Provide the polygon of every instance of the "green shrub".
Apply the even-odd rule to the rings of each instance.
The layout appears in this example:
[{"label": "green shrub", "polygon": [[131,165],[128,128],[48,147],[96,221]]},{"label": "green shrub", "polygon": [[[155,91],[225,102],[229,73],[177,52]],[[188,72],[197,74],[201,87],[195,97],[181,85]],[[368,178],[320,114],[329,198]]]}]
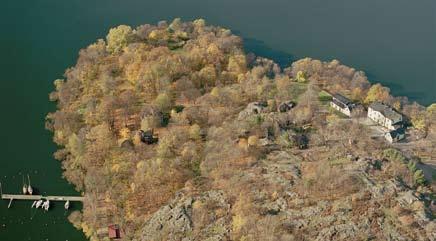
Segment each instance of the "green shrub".
[{"label": "green shrub", "polygon": [[391,148],[384,150],[382,153],[382,158],[384,158],[391,161],[396,161],[400,162],[405,163],[407,162],[407,158],[403,155],[403,153],[398,150],[393,148]]},{"label": "green shrub", "polygon": [[332,96],[330,94],[323,90],[324,91],[319,92],[318,99],[323,102],[331,101],[332,100]]},{"label": "green shrub", "polygon": [[422,170],[421,171],[420,169],[415,171],[413,176],[415,185],[424,185],[426,182],[425,176]]}]

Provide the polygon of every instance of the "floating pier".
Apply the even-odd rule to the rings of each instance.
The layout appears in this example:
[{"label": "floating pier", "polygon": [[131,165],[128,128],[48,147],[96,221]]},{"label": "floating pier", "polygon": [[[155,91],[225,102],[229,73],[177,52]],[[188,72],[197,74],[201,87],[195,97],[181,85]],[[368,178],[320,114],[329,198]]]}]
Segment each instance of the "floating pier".
[{"label": "floating pier", "polygon": [[0,184],[0,189],[1,199],[5,200],[9,200],[9,203],[8,208],[10,208],[13,200],[22,200],[35,201],[39,200],[58,201],[62,201],[67,202],[65,201],[76,202],[82,202],[84,201],[84,197],[78,196],[53,196],[33,195],[23,195],[7,194],[3,194],[2,189],[1,182]]},{"label": "floating pier", "polygon": [[85,197],[73,196],[52,196],[32,195],[22,195],[6,194],[2,194],[1,197],[2,199],[11,200],[11,199],[16,200],[40,200],[42,199],[52,201],[72,201],[83,202],[84,198]]}]

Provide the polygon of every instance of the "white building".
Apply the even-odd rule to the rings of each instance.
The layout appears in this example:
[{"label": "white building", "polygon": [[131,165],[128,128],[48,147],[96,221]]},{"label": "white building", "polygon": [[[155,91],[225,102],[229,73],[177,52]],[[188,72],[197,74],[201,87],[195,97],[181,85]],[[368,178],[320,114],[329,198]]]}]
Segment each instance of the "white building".
[{"label": "white building", "polygon": [[333,98],[330,104],[331,107],[348,116],[351,116],[352,111],[355,106],[349,99],[339,94],[336,94],[332,96]]},{"label": "white building", "polygon": [[396,130],[402,127],[403,116],[390,107],[382,103],[378,102],[373,102],[368,108],[368,118],[369,118],[380,125],[388,129],[389,130]]}]

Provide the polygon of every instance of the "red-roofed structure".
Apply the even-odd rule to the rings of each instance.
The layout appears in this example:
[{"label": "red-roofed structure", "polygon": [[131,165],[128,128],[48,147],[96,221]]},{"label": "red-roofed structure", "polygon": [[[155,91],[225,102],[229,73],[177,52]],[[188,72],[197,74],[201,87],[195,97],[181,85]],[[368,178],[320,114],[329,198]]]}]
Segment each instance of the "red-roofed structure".
[{"label": "red-roofed structure", "polygon": [[121,237],[120,229],[118,225],[109,225],[108,228],[108,235],[110,239],[120,239]]}]

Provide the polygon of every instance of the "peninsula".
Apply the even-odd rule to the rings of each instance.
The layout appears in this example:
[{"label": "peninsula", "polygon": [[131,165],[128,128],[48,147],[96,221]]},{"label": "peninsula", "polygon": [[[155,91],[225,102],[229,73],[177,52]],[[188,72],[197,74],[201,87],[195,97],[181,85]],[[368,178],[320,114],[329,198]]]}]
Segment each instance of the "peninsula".
[{"label": "peninsula", "polygon": [[105,40],[101,39],[80,51],[77,64],[65,72],[65,78],[56,80],[50,98],[57,103],[57,110],[47,116],[46,127],[54,133],[54,142],[60,146],[54,157],[62,162],[65,178],[84,194],[84,210],[70,214],[69,220],[93,241],[115,239],[140,241],[153,240],[245,240],[436,240],[436,216],[435,173],[431,167],[436,165],[436,104],[425,107],[401,97],[392,96],[387,87],[369,82],[364,72],[346,66],[335,60],[328,62],[307,58],[296,61],[283,68],[271,60],[245,52],[242,39],[228,29],[208,25],[201,18],[190,23],[175,19],[170,23],[163,21],[155,25],[146,24],[135,28],[123,25],[111,29]]}]

